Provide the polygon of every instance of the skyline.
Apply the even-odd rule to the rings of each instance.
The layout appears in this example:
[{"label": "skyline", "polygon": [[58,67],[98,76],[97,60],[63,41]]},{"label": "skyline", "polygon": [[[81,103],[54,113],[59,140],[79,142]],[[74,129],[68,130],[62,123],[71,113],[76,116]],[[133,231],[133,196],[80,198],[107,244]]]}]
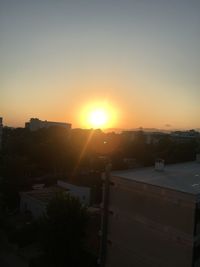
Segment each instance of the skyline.
[{"label": "skyline", "polygon": [[62,121],[71,122],[73,127],[87,127],[82,118],[83,110],[93,103],[106,104],[109,108],[115,111],[115,119],[109,128],[135,128],[139,127],[168,129],[172,128],[200,128],[199,116],[200,112],[200,93],[199,84],[200,56],[199,52],[200,42],[200,2],[194,0],[190,1],[183,0],[165,1],[152,0],[130,1],[112,0],[94,1],[47,1],[43,0],[29,1],[10,1],[0,0],[0,30],[2,38],[0,52],[1,63],[0,70],[1,87],[0,106],[0,114],[4,119],[6,125],[13,126],[21,126],[32,117],[54,121]]}]

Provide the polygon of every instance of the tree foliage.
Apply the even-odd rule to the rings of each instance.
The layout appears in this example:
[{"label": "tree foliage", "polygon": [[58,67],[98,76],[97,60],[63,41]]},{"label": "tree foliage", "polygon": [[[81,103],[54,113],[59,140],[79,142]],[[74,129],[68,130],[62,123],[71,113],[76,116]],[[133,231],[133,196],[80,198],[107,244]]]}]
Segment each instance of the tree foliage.
[{"label": "tree foliage", "polygon": [[85,249],[85,245],[84,245],[86,234],[86,229],[88,221],[88,215],[85,207],[83,207],[78,199],[71,196],[67,194],[57,194],[49,203],[47,207],[47,212],[46,216],[42,219],[40,223],[41,229],[40,241],[43,249],[46,260],[55,266],[61,267],[64,266],[76,267],[80,266],[93,266],[89,264],[93,259],[88,253]]}]

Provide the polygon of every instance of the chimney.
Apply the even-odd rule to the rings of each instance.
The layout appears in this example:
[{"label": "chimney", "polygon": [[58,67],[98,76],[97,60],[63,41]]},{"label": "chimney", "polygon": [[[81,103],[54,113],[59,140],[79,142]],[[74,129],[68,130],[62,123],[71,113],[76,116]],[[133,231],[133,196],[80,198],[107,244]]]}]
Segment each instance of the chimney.
[{"label": "chimney", "polygon": [[155,164],[155,170],[158,171],[164,171],[164,160],[162,159],[156,159]]}]

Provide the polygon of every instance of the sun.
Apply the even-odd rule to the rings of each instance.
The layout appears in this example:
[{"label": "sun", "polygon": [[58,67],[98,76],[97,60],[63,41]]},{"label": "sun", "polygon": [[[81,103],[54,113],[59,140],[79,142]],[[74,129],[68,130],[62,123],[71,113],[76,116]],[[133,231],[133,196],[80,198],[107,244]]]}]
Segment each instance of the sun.
[{"label": "sun", "polygon": [[110,102],[106,101],[93,101],[86,103],[80,110],[80,124],[81,124],[83,128],[104,129],[115,127],[116,121],[118,120],[119,116],[119,112],[117,112],[116,108]]},{"label": "sun", "polygon": [[88,115],[88,121],[91,126],[92,127],[94,128],[103,127],[107,124],[108,120],[109,117],[107,112],[106,111],[106,110],[98,108],[99,109],[95,109],[91,111]]}]

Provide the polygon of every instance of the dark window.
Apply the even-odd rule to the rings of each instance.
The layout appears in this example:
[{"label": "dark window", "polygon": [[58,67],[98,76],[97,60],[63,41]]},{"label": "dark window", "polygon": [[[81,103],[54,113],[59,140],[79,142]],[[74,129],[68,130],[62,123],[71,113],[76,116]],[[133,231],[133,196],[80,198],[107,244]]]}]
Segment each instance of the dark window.
[{"label": "dark window", "polygon": [[194,247],[194,261],[198,260],[200,257],[200,244]]},{"label": "dark window", "polygon": [[199,223],[200,223],[200,211],[199,207],[196,211],[196,222]]}]

